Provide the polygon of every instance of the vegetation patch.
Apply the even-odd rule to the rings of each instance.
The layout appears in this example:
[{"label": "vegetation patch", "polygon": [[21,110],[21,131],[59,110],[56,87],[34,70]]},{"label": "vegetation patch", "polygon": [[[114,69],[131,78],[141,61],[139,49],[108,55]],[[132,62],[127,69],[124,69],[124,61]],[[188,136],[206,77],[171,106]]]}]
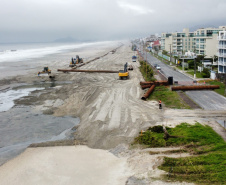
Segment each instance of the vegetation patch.
[{"label": "vegetation patch", "polygon": [[150,65],[143,61],[140,61],[140,65],[142,66],[139,67],[140,71],[142,74],[146,82],[147,81],[155,81],[154,74],[153,70]]},{"label": "vegetation patch", "polygon": [[209,81],[208,84],[213,85],[219,85],[220,89],[216,89],[213,91],[218,92],[216,93],[223,95],[221,96],[226,96],[225,91],[225,84],[219,81],[213,80],[215,81]]},{"label": "vegetation patch", "polygon": [[199,123],[192,125],[186,123],[182,123],[174,128],[166,128],[166,129],[170,136],[175,136],[168,139],[164,139],[164,130],[161,126],[149,128],[148,130],[141,134],[135,139],[134,143],[138,143],[150,147],[179,146],[184,146],[182,150],[176,150],[172,152],[189,152],[196,155],[196,156],[181,158],[173,158],[165,157],[164,162],[159,168],[168,172],[167,178],[174,180],[193,182],[204,184],[226,184],[226,143],[212,128],[208,126],[204,126]]},{"label": "vegetation patch", "polygon": [[166,107],[180,109],[190,109],[190,106],[186,104],[183,100],[178,94],[177,92],[173,91],[170,90],[169,87],[165,86],[158,86],[157,88],[156,86],[153,92],[149,97],[148,100],[157,100],[157,101],[161,99],[161,100],[164,104]]}]

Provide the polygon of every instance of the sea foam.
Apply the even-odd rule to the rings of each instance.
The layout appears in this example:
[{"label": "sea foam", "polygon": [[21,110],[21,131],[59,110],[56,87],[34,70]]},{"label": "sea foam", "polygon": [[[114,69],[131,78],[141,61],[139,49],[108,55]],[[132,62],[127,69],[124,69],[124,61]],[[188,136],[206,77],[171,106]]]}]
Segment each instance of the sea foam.
[{"label": "sea foam", "polygon": [[21,98],[21,97],[29,95],[29,93],[36,90],[41,90],[45,88],[28,88],[26,89],[10,90],[6,92],[0,92],[0,112],[6,111],[10,109],[14,106],[14,100]]},{"label": "sea foam", "polygon": [[52,46],[48,44],[40,46],[38,44],[37,46],[31,45],[30,49],[28,44],[25,48],[24,50],[22,46],[11,46],[14,48],[16,47],[16,49],[12,50],[9,49],[1,51],[0,54],[0,63],[3,62],[17,62],[31,59],[43,57],[47,55],[59,53],[61,53],[67,50],[71,50],[73,49],[80,48],[97,45],[100,44],[108,44],[109,42],[110,41],[107,41],[103,42],[98,42],[88,43],[70,44],[52,45]]}]

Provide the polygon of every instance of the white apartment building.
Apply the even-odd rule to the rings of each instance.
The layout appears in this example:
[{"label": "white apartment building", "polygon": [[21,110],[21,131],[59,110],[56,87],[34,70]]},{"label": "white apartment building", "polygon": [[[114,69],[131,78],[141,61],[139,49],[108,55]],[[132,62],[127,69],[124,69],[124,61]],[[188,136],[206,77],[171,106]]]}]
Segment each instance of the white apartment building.
[{"label": "white apartment building", "polygon": [[189,32],[189,29],[183,29],[183,32],[167,33],[162,33],[162,50],[165,50],[169,52],[171,51],[173,55],[181,55],[188,51],[191,51],[196,53],[199,55],[205,55],[206,58],[213,58],[214,55],[217,55],[218,47],[217,49],[218,41],[218,35],[219,31],[225,31],[226,27],[225,26],[221,26],[218,28],[201,28],[193,32]]},{"label": "white apartment building", "polygon": [[182,53],[184,53],[188,51],[193,51],[194,49],[194,39],[193,37],[194,33],[188,31],[190,30],[186,28],[182,30],[184,31],[182,32],[166,33],[162,33],[161,42],[161,49],[172,53],[172,55],[182,55]]},{"label": "white apartment building", "polygon": [[218,73],[226,73],[226,31],[221,31],[220,30],[218,39],[219,43],[218,48],[219,49],[218,58]]},{"label": "white apartment building", "polygon": [[217,55],[218,47],[218,35],[220,31],[225,31],[225,27],[222,26],[218,28],[201,28],[197,30],[194,33],[194,37],[196,42],[195,49],[197,50],[195,50],[198,55],[205,55],[206,58],[213,58],[214,55]]}]

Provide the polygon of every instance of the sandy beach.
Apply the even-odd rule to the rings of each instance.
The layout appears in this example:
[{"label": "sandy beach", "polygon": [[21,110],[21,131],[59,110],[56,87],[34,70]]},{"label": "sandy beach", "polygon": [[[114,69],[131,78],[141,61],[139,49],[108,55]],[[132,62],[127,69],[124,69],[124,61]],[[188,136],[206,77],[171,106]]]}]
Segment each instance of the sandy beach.
[{"label": "sandy beach", "polygon": [[[190,183],[172,182],[166,182],[161,180],[161,175],[166,173],[157,168],[163,161],[164,154],[149,155],[151,149],[131,148],[130,144],[142,129],[144,130],[151,126],[158,125],[174,126],[183,122],[195,123],[197,121],[204,124],[215,125],[215,129],[221,130],[210,115],[217,116],[220,112],[211,113],[201,110],[182,110],[179,118],[177,110],[171,110],[166,108],[159,110],[157,101],[144,101],[140,99],[144,91],[140,88],[139,83],[143,78],[139,70],[139,62],[132,63],[131,58],[135,53],[131,51],[130,42],[125,42],[122,46],[117,49],[115,53],[109,52],[118,47],[118,43],[104,48],[98,51],[95,50],[87,51],[87,58],[85,62],[99,56],[104,56],[86,65],[80,67],[80,69],[107,70],[118,70],[123,69],[125,62],[132,64],[134,69],[130,73],[130,79],[126,80],[118,80],[118,73],[66,73],[56,72],[60,68],[69,69],[69,63],[65,61],[48,63],[55,77],[54,83],[65,82],[54,86],[54,88],[34,91],[28,96],[19,99],[15,101],[17,106],[28,106],[34,111],[38,111],[48,115],[52,115],[56,117],[68,116],[80,119],[79,125],[77,125],[73,134],[73,146],[38,147],[28,148],[20,155],[4,164],[0,168],[0,178],[1,184],[80,184],[117,185],[125,184],[129,185],[136,184],[188,184]],[[1,88],[11,87],[19,83],[34,84],[34,82],[53,83],[48,77],[37,77],[32,70],[28,75],[14,77],[7,80],[0,80]],[[154,150],[160,152],[164,150],[172,150],[172,148],[161,148]],[[174,157],[179,157],[179,154],[167,154],[167,156]],[[83,145],[76,145],[81,142]],[[190,154],[184,154],[185,157]]]},{"label": "sandy beach", "polygon": [[125,158],[119,158],[107,151],[96,149],[91,149],[85,146],[65,146],[63,147],[29,148],[25,152],[15,159],[12,160],[2,167],[0,169],[0,177],[2,185],[11,184],[21,184],[25,185],[34,184],[40,184],[44,185],[55,184],[65,184],[70,185],[74,184],[85,185],[89,184],[98,185],[102,184],[115,185],[119,185],[124,184],[131,173],[128,170],[126,160]]}]

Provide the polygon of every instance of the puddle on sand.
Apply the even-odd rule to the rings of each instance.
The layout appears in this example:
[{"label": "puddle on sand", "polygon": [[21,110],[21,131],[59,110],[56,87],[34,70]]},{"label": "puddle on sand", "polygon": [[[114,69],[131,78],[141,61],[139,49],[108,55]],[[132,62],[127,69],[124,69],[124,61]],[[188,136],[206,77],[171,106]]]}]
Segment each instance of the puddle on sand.
[{"label": "puddle on sand", "polygon": [[216,121],[226,129],[226,120],[218,120]]},{"label": "puddle on sand", "polygon": [[66,84],[71,84],[74,82],[70,81],[53,81],[55,80],[46,82],[45,81],[41,82],[33,82],[33,84],[26,84],[19,86],[13,89],[17,89],[32,88],[43,88],[47,89],[49,88],[53,88],[57,86],[68,85]]},{"label": "puddle on sand", "polygon": [[26,149],[30,144],[35,143],[65,139],[73,138],[71,133],[73,133],[71,129],[79,123],[79,118],[65,117],[55,117],[51,115],[44,115],[40,112],[32,112],[29,107],[15,107],[6,112],[0,112],[0,166],[8,160],[13,158],[18,155]]}]

